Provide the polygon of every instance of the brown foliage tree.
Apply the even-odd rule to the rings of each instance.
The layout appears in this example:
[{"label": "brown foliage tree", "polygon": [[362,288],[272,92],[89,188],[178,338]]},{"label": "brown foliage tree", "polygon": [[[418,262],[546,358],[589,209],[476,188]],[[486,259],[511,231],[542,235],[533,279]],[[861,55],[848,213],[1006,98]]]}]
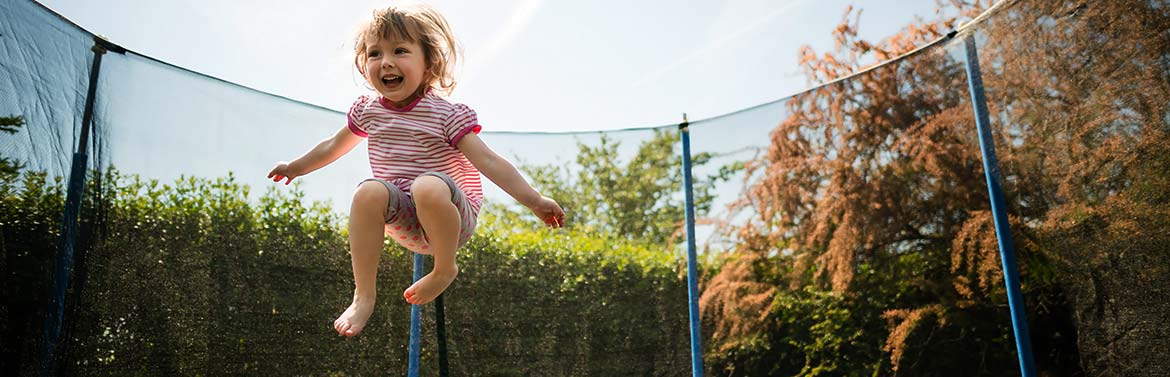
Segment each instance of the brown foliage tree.
[{"label": "brown foliage tree", "polygon": [[[765,156],[748,164],[749,176],[756,177],[744,202],[758,216],[738,230],[743,252],[784,264],[788,289],[812,286],[871,301],[885,293],[874,285],[895,281],[895,297],[884,297],[889,330],[885,345],[896,374],[925,373],[904,368],[965,347],[988,357],[988,352],[1013,359],[1011,345],[995,350],[969,344],[988,334],[1009,341],[1002,276],[962,58],[962,44],[927,49],[902,60],[902,55],[943,36],[960,19],[976,17],[990,3],[951,1],[943,6],[951,16],[932,22],[919,21],[879,44],[857,39],[857,21],[851,9],[835,32],[836,52],[820,55],[808,48],[801,50],[801,63],[809,80],[823,83],[863,69],[862,58],[869,56],[888,62],[864,73],[800,94],[788,102],[790,113],[771,134],[772,142]],[[1040,0],[1007,1],[966,32],[976,35],[1020,266],[1037,345],[1038,365],[1056,373],[1074,373],[1075,367],[1057,365],[1077,355],[1062,349],[1063,292],[1074,307],[1086,369],[1125,374],[1135,369],[1118,368],[1122,359],[1168,368],[1136,350],[1166,347],[1165,341],[1126,332],[1147,323],[1145,331],[1165,335],[1147,324],[1169,322],[1166,289],[1170,269],[1132,265],[1134,261],[1170,266],[1170,238],[1165,222],[1170,189],[1170,138],[1170,5],[1165,1],[1123,0],[1104,2]],[[706,289],[704,307],[721,336],[758,327],[757,298],[736,306],[732,287],[751,286],[751,269],[725,267]],[[1164,295],[1153,309],[1117,314],[1124,304],[1101,300],[1121,296],[1133,306],[1150,291]],[[1119,282],[1137,283],[1145,295],[1100,292],[1101,287],[1119,288]],[[1106,353],[1109,342],[1120,340],[1134,352],[1117,355]],[[971,374],[993,373],[993,369],[972,369]]]},{"label": "brown foliage tree", "polygon": [[1094,375],[1169,375],[1170,362],[1148,350],[1170,348],[1170,267],[1170,196],[1170,0],[1118,0],[1105,2],[1049,1],[1026,2],[1012,8],[1012,17],[999,17],[985,27],[990,37],[983,52],[992,58],[994,70],[987,84],[995,97],[997,118],[1003,119],[1004,144],[1019,171],[1015,177],[1017,210],[1023,224],[1037,233],[1041,252],[1058,260],[1057,279],[1067,294],[1076,326],[1078,348],[1086,371]]},{"label": "brown foliage tree", "polygon": [[[791,115],[772,132],[772,144],[765,157],[750,166],[763,171],[763,177],[752,189],[762,221],[752,228],[767,235],[768,245],[748,245],[751,250],[765,250],[781,241],[791,241],[791,249],[798,257],[798,273],[808,270],[803,265],[816,266],[816,277],[826,277],[833,290],[846,290],[853,278],[853,265],[907,248],[923,249],[949,241],[969,208],[987,200],[979,185],[966,183],[980,180],[977,142],[966,126],[971,124],[971,111],[965,97],[963,67],[940,52],[921,54],[913,59],[880,66],[870,72],[799,95],[790,102]],[[882,60],[899,56],[942,36],[955,21],[954,17],[937,23],[917,24],[879,44],[858,40],[856,23],[843,22],[834,32],[839,52],[818,57],[806,46],[801,61],[809,79],[824,81],[862,69],[858,59],[867,52]],[[978,5],[964,8],[963,14],[976,14]]]}]

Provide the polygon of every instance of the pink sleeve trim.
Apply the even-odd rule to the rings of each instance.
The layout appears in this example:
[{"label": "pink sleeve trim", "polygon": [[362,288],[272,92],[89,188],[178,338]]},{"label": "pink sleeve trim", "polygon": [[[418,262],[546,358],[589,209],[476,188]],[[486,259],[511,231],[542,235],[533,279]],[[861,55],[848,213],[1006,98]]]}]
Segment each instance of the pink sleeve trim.
[{"label": "pink sleeve trim", "polygon": [[482,126],[478,124],[474,124],[467,127],[460,131],[452,140],[451,145],[456,148],[458,143],[464,136],[471,132],[478,134],[482,131]]},{"label": "pink sleeve trim", "polygon": [[348,127],[351,132],[358,136],[363,137],[368,137],[368,133],[362,130],[354,123],[352,119],[350,119],[347,124]]}]

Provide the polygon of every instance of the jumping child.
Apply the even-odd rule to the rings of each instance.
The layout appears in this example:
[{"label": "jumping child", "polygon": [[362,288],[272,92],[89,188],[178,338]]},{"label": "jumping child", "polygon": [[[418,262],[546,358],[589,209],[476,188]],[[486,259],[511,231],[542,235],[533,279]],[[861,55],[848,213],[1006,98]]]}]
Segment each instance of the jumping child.
[{"label": "jumping child", "polygon": [[349,222],[349,240],[355,286],[352,303],[333,323],[338,334],[352,337],[360,334],[373,310],[376,297],[376,273],[385,233],[411,252],[434,255],[434,270],[402,292],[406,301],[417,306],[430,302],[445,290],[457,276],[456,251],[471,238],[483,200],[480,172],[550,226],[558,227],[564,222],[564,212],[557,202],[535,191],[511,163],[495,153],[477,136],[481,129],[475,112],[464,104],[452,103],[437,93],[450,94],[456,84],[453,72],[458,56],[455,39],[446,20],[434,9],[425,5],[394,6],[376,11],[355,38],[355,66],[375,93],[358,97],[349,110],[347,125],[292,162],[279,162],[267,176],[275,181],[285,180],[285,184],[327,165],[353,149],[364,138],[369,138],[368,151],[373,177],[360,182],[353,197]]}]

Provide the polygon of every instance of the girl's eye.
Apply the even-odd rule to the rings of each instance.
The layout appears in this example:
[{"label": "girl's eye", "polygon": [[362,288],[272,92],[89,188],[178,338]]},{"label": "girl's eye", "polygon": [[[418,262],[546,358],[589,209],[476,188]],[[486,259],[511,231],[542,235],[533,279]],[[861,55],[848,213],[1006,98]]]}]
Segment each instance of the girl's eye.
[{"label": "girl's eye", "polygon": [[396,54],[402,54],[407,53],[407,50],[403,48],[398,48],[393,52]]},{"label": "girl's eye", "polygon": [[368,57],[376,57],[380,56],[380,52],[378,51],[371,51],[369,52],[368,53]]}]

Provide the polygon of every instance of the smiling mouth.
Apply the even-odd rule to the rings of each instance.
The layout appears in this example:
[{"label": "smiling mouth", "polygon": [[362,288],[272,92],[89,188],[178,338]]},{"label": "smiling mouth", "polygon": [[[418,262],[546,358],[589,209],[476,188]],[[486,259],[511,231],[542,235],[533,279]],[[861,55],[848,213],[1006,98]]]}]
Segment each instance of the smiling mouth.
[{"label": "smiling mouth", "polygon": [[399,85],[403,82],[403,78],[400,76],[396,76],[390,75],[392,76],[387,76],[383,77],[381,81],[385,86],[390,87],[395,87]]}]

